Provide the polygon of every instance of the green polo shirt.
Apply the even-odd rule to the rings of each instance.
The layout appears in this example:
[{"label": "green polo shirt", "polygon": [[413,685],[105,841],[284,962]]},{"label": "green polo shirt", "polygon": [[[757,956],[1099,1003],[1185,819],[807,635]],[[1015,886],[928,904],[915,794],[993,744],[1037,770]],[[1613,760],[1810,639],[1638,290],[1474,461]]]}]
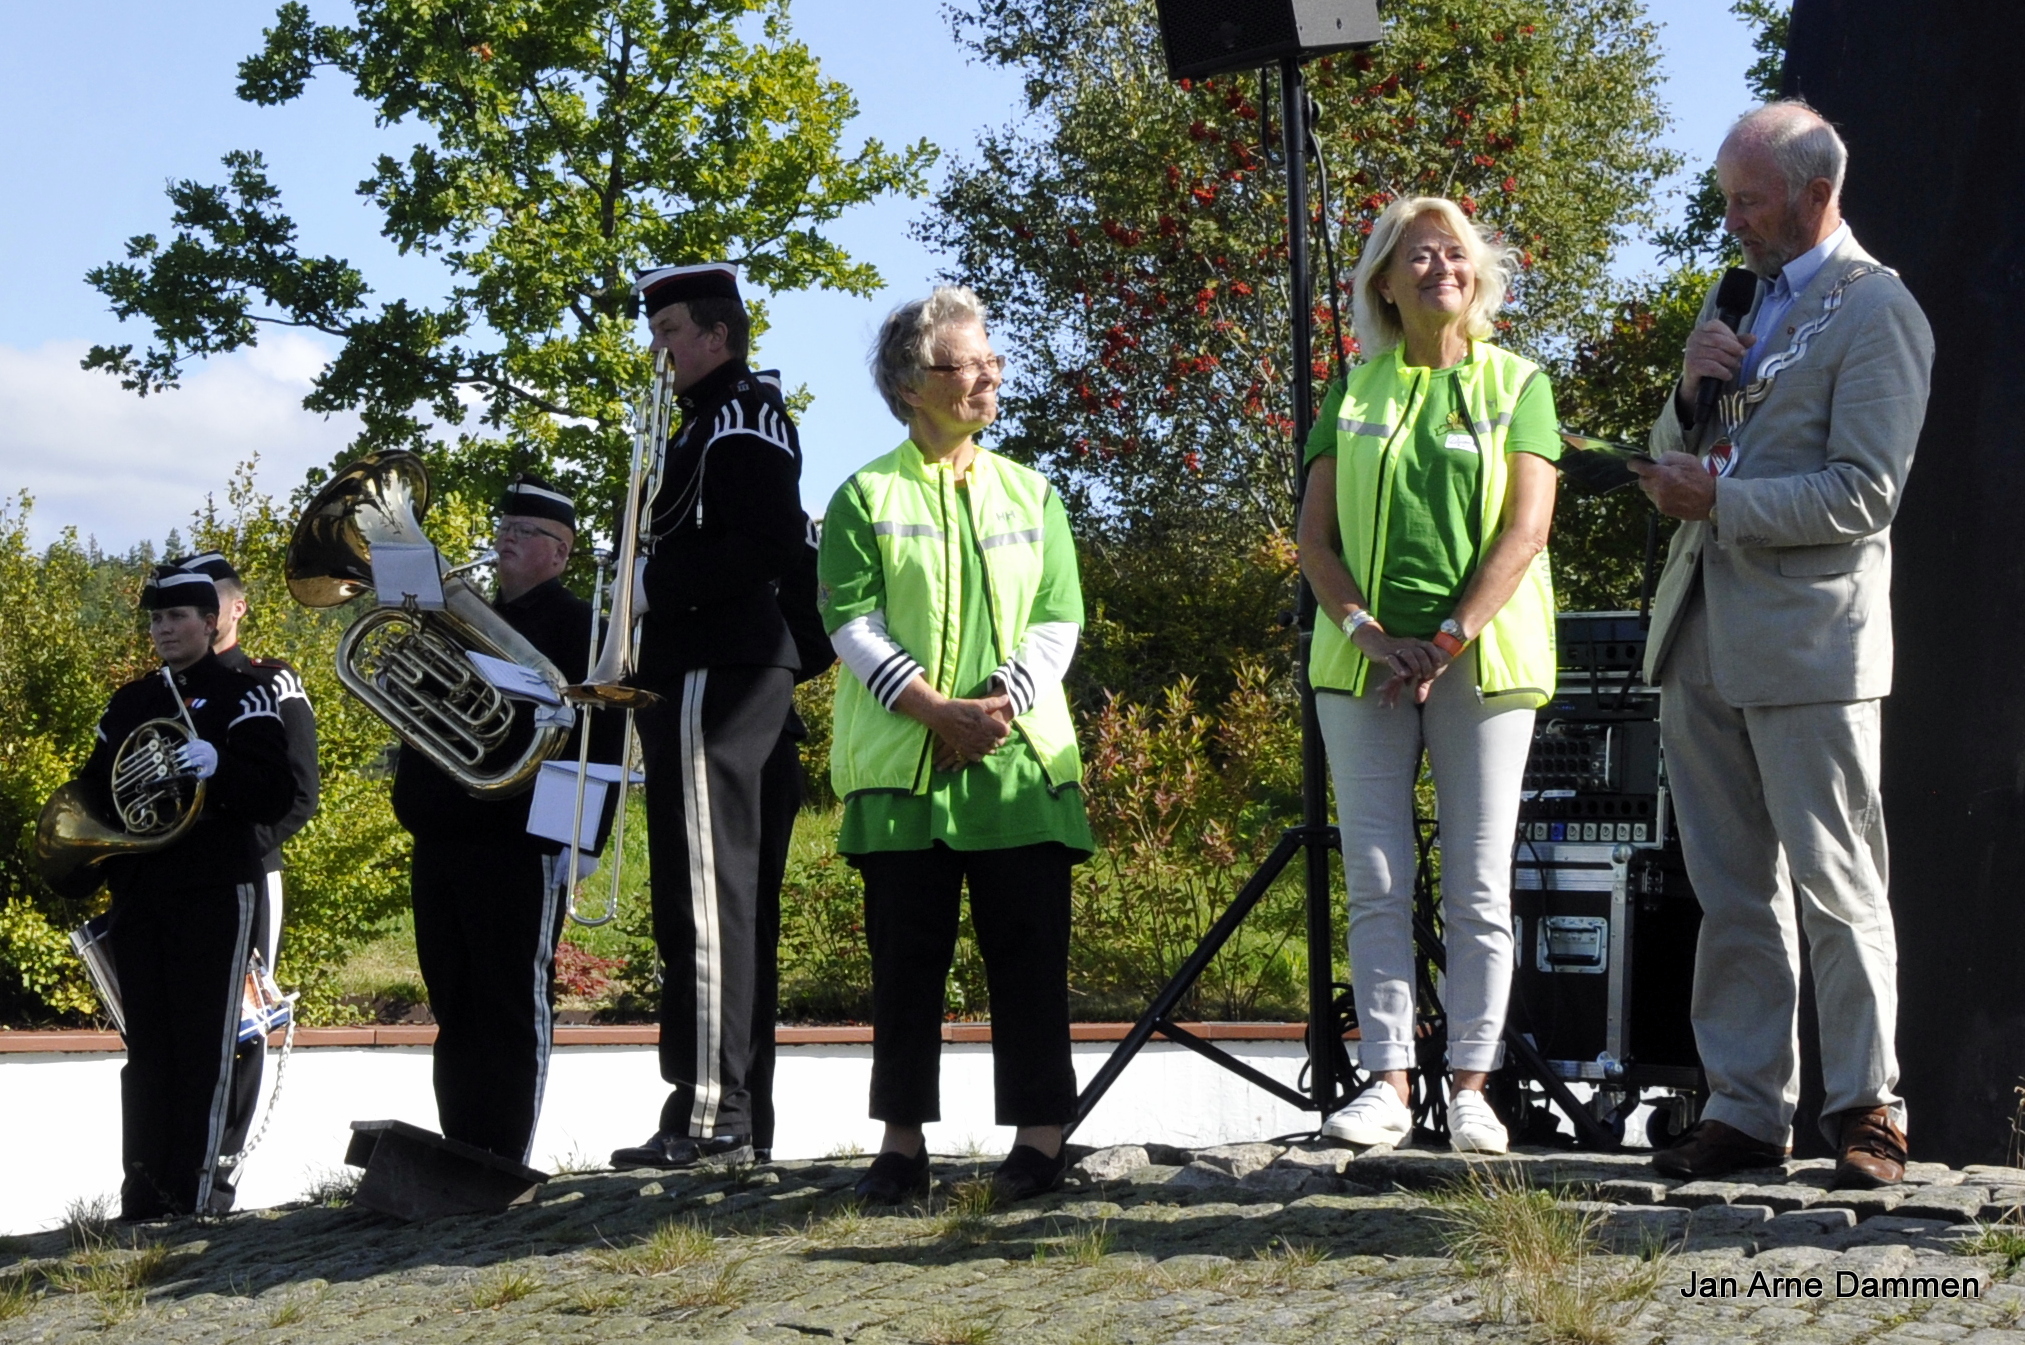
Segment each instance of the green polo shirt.
[{"label": "green polo shirt", "polygon": [[[1095,849],[1078,786],[1051,792],[1039,758],[1017,732],[991,755],[954,771],[935,771],[925,796],[879,791],[857,794],[846,801],[837,846],[844,855],[928,849],[938,840],[954,850],[976,851],[1058,841],[1085,857]],[[826,610],[836,624],[884,608],[885,597],[878,546],[856,491],[840,490],[824,520],[825,544],[832,557],[849,557],[853,564],[829,567],[828,574],[848,573],[848,580],[831,584]],[[1059,496],[1050,491],[1045,507],[1043,577],[1033,605],[1031,622],[1084,621],[1073,539]],[[991,694],[990,679],[998,664],[988,602],[962,602],[955,694],[966,699]],[[960,510],[961,591],[982,594],[987,584],[968,507]]]},{"label": "green polo shirt", "polygon": [[[1401,447],[1385,543],[1385,567],[1378,602],[1388,634],[1428,640],[1452,612],[1480,557],[1480,454],[1466,422],[1467,411],[1459,387],[1460,365],[1434,373],[1416,425]],[[1561,449],[1557,417],[1548,380],[1541,376],[1530,381],[1514,406],[1506,454],[1525,452],[1557,462]],[[1306,460],[1335,456],[1344,384],[1331,385],[1306,443]]]}]

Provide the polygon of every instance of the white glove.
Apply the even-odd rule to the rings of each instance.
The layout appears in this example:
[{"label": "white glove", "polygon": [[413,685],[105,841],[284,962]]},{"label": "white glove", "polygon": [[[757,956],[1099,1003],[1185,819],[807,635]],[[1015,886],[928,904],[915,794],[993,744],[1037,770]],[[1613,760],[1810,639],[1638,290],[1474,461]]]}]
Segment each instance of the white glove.
[{"label": "white glove", "polygon": [[636,558],[634,570],[633,611],[635,616],[646,614],[650,607],[644,584],[644,579],[649,558],[643,556]]},{"label": "white glove", "polygon": [[599,855],[577,851],[574,869],[574,882],[581,883],[593,875],[598,869],[600,862]]},{"label": "white glove", "polygon": [[196,739],[188,742],[177,750],[176,763],[180,774],[201,780],[210,778],[216,772],[219,762],[219,754],[217,748],[209,742],[201,739]]}]

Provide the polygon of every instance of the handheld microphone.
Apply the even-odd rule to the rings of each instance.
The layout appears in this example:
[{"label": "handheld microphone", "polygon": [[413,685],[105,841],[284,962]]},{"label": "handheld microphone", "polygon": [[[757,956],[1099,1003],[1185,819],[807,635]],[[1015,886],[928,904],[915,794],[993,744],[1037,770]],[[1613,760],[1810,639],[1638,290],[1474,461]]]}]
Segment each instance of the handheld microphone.
[{"label": "handheld microphone", "polygon": [[[1715,318],[1735,332],[1756,300],[1759,278],[1752,272],[1742,267],[1732,267],[1725,272],[1717,291]],[[1705,376],[1699,383],[1695,424],[1700,425],[1707,420],[1722,392],[1722,382]]]}]

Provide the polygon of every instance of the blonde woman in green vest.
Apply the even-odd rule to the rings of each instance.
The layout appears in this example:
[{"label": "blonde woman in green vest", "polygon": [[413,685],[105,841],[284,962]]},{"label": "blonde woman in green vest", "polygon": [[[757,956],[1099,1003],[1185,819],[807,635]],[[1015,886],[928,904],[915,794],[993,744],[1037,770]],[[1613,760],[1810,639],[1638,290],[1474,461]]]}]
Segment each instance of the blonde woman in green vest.
[{"label": "blonde woman in green vest", "polygon": [[824,620],[842,663],[834,705],[833,780],[845,809],[838,845],[864,878],[875,1035],[870,1115],[886,1124],[880,1152],[856,1191],[871,1203],[893,1203],[927,1188],[929,1170],[922,1125],[940,1118],[938,1076],[944,997],[965,883],[990,995],[998,1123],[1017,1127],[1012,1150],[993,1180],[1003,1197],[1018,1199],[1058,1186],[1065,1168],[1062,1128],[1075,1102],[1067,997],[1071,867],[1094,848],[1079,790],[1080,762],[1062,682],[1084,618],[1073,542],[1060,499],[1040,475],[979,447],[973,436],[994,420],[1004,359],[991,351],[982,305],[967,288],[945,287],[890,314],[872,350],[873,379],[909,438],[850,477],[827,507],[819,558]]},{"label": "blonde woman in green vest", "polygon": [[1512,961],[1509,873],[1522,781],[1536,710],[1554,691],[1554,606],[1545,551],[1553,511],[1559,443],[1551,390],[1535,365],[1487,343],[1512,274],[1513,251],[1491,240],[1448,199],[1421,197],[1395,201],[1377,220],[1354,277],[1355,326],[1363,361],[1329,394],[1308,444],[1310,471],[1299,533],[1302,568],[1321,606],[1309,669],[1335,787],[1349,895],[1349,943],[1364,1066],[1373,1083],[1323,1125],[1330,1139],[1357,1145],[1400,1142],[1413,1128],[1408,1102],[1416,987],[1411,919],[1416,857],[1413,794],[1424,750],[1435,785],[1440,823],[1451,1146],[1461,1151],[1505,1152],[1507,1133],[1483,1097],[1486,1073],[1499,1067]]}]

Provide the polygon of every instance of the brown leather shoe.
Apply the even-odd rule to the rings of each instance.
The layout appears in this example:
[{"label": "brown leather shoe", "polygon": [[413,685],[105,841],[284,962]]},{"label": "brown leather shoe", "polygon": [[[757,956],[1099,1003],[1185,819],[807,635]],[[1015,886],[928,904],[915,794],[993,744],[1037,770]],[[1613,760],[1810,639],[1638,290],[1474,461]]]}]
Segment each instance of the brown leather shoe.
[{"label": "brown leather shoe", "polygon": [[1689,1180],[1717,1178],[1738,1170],[1777,1166],[1788,1156],[1789,1150],[1760,1140],[1720,1121],[1704,1120],[1699,1122],[1675,1145],[1654,1155],[1652,1162],[1654,1169],[1665,1176]]},{"label": "brown leather shoe", "polygon": [[1834,1189],[1872,1189],[1902,1181],[1908,1154],[1905,1133],[1889,1119],[1889,1108],[1881,1107],[1846,1111],[1840,1117],[1839,1159],[1832,1184]]}]

